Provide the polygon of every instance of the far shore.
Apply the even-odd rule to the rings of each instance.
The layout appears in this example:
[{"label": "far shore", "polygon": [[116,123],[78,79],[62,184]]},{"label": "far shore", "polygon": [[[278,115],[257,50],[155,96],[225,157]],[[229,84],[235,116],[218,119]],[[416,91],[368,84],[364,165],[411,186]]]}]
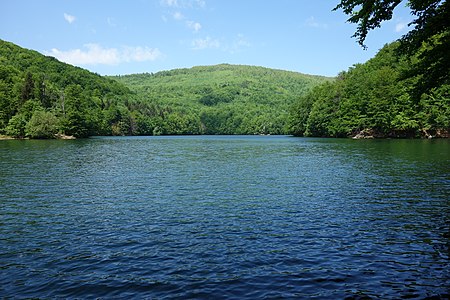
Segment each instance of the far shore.
[{"label": "far shore", "polygon": [[[446,130],[438,130],[434,132],[434,136],[426,132],[419,137],[401,136],[400,134],[399,136],[391,135],[371,134],[371,131],[361,131],[356,134],[351,136],[347,136],[346,138],[357,139],[446,139],[450,138],[450,132]],[[78,138],[71,135],[59,134],[55,134],[53,138],[41,138],[39,139],[46,140],[54,139],[59,140],[73,140]],[[25,137],[14,137],[6,135],[0,135],[0,140],[36,140],[35,138]]]},{"label": "far shore", "polygon": [[[55,134],[54,139],[71,140],[76,139],[74,136],[62,134]],[[17,138],[10,136],[4,135],[0,135],[0,140],[27,140],[31,139],[27,137],[23,138]]]},{"label": "far shore", "polygon": [[4,135],[0,135],[0,140],[11,140],[16,139],[16,138],[9,136]]}]

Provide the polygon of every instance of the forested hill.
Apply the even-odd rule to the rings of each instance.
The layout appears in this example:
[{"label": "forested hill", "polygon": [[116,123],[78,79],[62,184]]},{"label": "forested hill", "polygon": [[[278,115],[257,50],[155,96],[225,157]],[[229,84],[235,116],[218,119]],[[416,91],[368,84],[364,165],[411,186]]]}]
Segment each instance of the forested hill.
[{"label": "forested hill", "polygon": [[57,133],[82,137],[86,136],[111,133],[111,127],[116,121],[114,113],[117,107],[126,101],[132,94],[128,88],[118,82],[59,61],[52,57],[45,56],[35,51],[22,48],[12,43],[0,40],[0,134],[5,134],[16,137],[49,138],[54,137]]},{"label": "forested hill", "polygon": [[200,66],[187,69],[178,69],[151,74],[147,73],[112,77],[133,90],[136,94],[140,103],[149,103],[163,109],[163,115],[166,114],[169,123],[157,128],[162,134],[185,134],[189,133],[210,134],[289,134],[288,121],[288,112],[291,105],[301,96],[310,91],[313,87],[333,79],[320,76],[307,75],[299,73],[254,66],[221,64],[212,66]]},{"label": "forested hill", "polygon": [[103,77],[83,69],[60,62],[54,58],[45,56],[35,51],[24,49],[12,43],[0,40],[0,134],[16,137],[45,138],[66,135],[81,137],[96,135],[222,134],[289,134],[288,112],[291,105],[315,86],[333,79],[259,67],[224,65],[165,71],[154,74],[142,74],[112,77]]},{"label": "forested hill", "polygon": [[[430,81],[428,70],[417,72],[418,66],[421,62],[420,55],[411,56],[402,54],[398,52],[399,42],[394,42],[383,47],[376,56],[363,64],[357,64],[345,72],[341,73],[335,81],[318,86],[311,90],[307,95],[300,97],[292,109],[291,122],[292,133],[299,136],[345,137],[350,136],[361,138],[386,137],[450,137],[450,81],[442,80],[440,84],[433,82],[431,86],[425,86],[419,83]],[[448,78],[448,74],[440,74],[444,77]],[[420,86],[420,93],[417,92],[417,86]]]},{"label": "forested hill", "polygon": [[215,134],[286,134],[335,137],[357,136],[362,137],[450,137],[450,82],[443,81],[417,93],[417,83],[426,82],[428,72],[416,72],[421,56],[400,55],[397,49],[398,43],[387,44],[374,58],[365,63],[356,65],[336,78],[328,78],[260,67],[224,64],[133,75],[106,77],[63,63],[34,51],[0,40],[0,134],[16,137],[51,138],[57,136],[130,135]]}]

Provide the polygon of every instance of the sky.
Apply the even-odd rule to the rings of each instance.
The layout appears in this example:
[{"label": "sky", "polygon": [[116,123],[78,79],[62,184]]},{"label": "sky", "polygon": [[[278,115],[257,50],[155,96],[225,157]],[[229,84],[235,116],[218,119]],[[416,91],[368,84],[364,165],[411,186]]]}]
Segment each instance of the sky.
[{"label": "sky", "polygon": [[346,22],[348,17],[341,11],[332,11],[340,0],[123,0],[0,0],[0,39],[14,43],[22,47],[27,48],[103,75],[120,75],[138,73],[154,73],[159,71],[203,65],[213,65],[223,63],[260,66],[317,75],[334,76],[355,64],[367,61],[384,45],[397,39],[407,32],[412,18],[404,0],[395,10],[392,20],[383,23],[381,28],[371,31],[366,40],[367,50],[363,50],[352,36],[357,26]]}]

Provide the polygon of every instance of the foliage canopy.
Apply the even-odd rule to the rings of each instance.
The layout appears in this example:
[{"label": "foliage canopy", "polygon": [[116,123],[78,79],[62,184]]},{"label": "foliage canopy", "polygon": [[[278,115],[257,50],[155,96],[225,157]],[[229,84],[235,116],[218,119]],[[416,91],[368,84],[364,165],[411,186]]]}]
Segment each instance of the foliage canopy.
[{"label": "foliage canopy", "polygon": [[420,76],[415,76],[404,78],[403,74],[412,68],[415,57],[403,56],[398,56],[399,42],[384,46],[376,56],[364,64],[359,64],[340,74],[336,81],[315,87],[309,94],[300,98],[298,102],[292,107],[290,120],[293,134],[301,136],[311,136],[342,137],[349,136],[394,137],[447,136],[450,131],[450,84],[443,84],[427,93],[422,94],[418,100],[413,96],[414,84],[418,81]]},{"label": "foliage canopy", "polygon": [[94,135],[222,134],[288,134],[288,108],[302,95],[306,93],[314,86],[333,79],[319,76],[313,76],[259,67],[222,65],[165,71],[154,74],[141,74],[112,77],[103,77],[83,69],[59,62],[55,59],[4,41],[0,41],[0,133],[18,137],[47,138],[61,134],[83,137]]},{"label": "foliage canopy", "polygon": [[[408,5],[416,19],[410,24],[413,28],[398,41],[385,46],[375,57],[364,64],[355,65],[346,72],[342,72],[334,83],[318,86],[294,105],[291,112],[291,127],[295,135],[332,136],[387,137],[450,136],[450,58],[448,51],[450,44],[450,5],[448,1],[430,0],[409,0]],[[334,10],[341,9],[349,16],[348,22],[359,24],[354,35],[361,46],[365,47],[364,42],[369,31],[381,26],[382,22],[392,18],[394,9],[403,1],[397,0],[341,0]]]},{"label": "foliage canopy", "polygon": [[[416,99],[420,97],[422,93],[430,92],[431,90],[449,82],[450,78],[450,55],[448,55],[448,50],[450,46],[450,2],[446,0],[408,0],[407,4],[415,18],[411,23],[412,29],[400,39],[400,46],[398,50],[402,55],[416,56],[417,60],[403,77],[410,76],[420,76],[414,86]],[[357,29],[354,35],[361,46],[366,47],[364,43],[369,31],[381,26],[381,22],[392,19],[394,9],[403,1],[399,0],[342,0],[335,8],[335,10],[342,9],[343,12],[349,16],[348,22],[357,24]]]},{"label": "foliage canopy", "polygon": [[[306,75],[298,73],[252,66],[222,64],[213,66],[200,66],[187,69],[179,69],[159,72],[155,74],[140,74],[112,77],[125,85],[135,92],[136,96],[135,102],[160,107],[160,115],[164,121],[170,121],[171,127],[164,123],[161,128],[163,134],[184,134],[188,133],[213,134],[289,134],[288,123],[289,108],[300,96],[307,93],[312,87],[331,79],[326,77]],[[184,125],[177,129],[177,124]]]}]

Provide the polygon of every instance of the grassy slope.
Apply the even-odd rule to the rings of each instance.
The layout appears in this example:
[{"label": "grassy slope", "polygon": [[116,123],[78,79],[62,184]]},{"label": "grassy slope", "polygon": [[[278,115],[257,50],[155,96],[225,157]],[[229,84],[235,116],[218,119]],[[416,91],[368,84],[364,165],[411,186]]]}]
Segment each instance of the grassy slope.
[{"label": "grassy slope", "polygon": [[[255,105],[267,105],[284,110],[300,96],[304,94],[314,86],[331,79],[325,77],[308,75],[292,72],[252,66],[220,64],[212,66],[200,66],[187,69],[178,69],[150,74],[146,73],[112,77],[138,93],[143,100],[155,102],[161,105],[165,104],[177,107],[189,107],[198,109],[205,106],[214,106],[226,104],[240,104],[245,103]],[[207,96],[215,97],[214,103],[204,101]]]},{"label": "grassy slope", "polygon": [[[314,86],[334,79],[254,66],[224,64],[212,66],[200,66],[187,69],[178,69],[150,74],[140,74],[106,77],[63,63],[32,50],[25,49],[11,43],[0,40],[0,72],[7,96],[1,102],[2,119],[0,133],[4,133],[10,119],[16,114],[23,114],[26,110],[21,106],[28,100],[35,100],[58,117],[61,122],[64,114],[59,103],[62,95],[67,92],[67,86],[80,85],[84,110],[81,112],[86,120],[91,120],[92,128],[88,128],[90,134],[152,134],[152,126],[164,127],[163,134],[181,134],[192,132],[214,134],[248,134],[265,131],[269,133],[288,133],[287,127],[288,112],[292,104]],[[22,99],[21,94],[27,73],[31,73],[34,80],[34,91],[29,99]],[[148,130],[134,130],[139,118],[147,124]],[[26,123],[34,112],[31,110],[27,115]],[[40,86],[45,86],[45,92],[41,95]],[[120,130],[116,133],[113,129],[120,125]]]},{"label": "grassy slope", "polygon": [[65,63],[59,61],[53,57],[44,55],[36,51],[23,48],[10,42],[0,40],[0,63],[3,68],[10,67],[14,68],[21,73],[30,72],[35,76],[42,75],[48,81],[61,89],[65,88],[68,84],[79,84],[85,89],[93,90],[96,89],[103,93],[112,93],[116,95],[128,94],[128,90],[122,85],[112,80],[105,77],[81,68]]}]

